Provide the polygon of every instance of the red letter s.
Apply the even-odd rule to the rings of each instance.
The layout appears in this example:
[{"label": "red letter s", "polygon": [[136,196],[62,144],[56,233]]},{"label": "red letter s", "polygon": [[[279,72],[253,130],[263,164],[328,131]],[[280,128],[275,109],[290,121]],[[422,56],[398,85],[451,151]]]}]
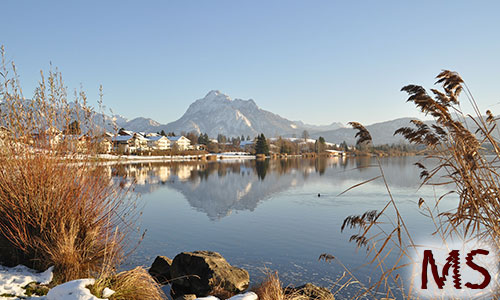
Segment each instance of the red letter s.
[{"label": "red letter s", "polygon": [[484,289],[489,284],[491,280],[491,276],[488,271],[484,268],[480,266],[477,265],[472,261],[474,256],[478,254],[487,255],[489,254],[489,251],[482,249],[472,250],[467,256],[466,259],[466,264],[472,269],[479,272],[480,273],[484,276],[484,281],[480,284],[473,284],[468,282],[464,285],[471,289]]}]

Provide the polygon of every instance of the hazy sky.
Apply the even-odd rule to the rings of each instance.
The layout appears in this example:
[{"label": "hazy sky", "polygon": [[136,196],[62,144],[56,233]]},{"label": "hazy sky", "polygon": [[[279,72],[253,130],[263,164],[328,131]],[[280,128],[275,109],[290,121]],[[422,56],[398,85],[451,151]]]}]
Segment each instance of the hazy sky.
[{"label": "hazy sky", "polygon": [[105,104],[116,112],[129,118],[140,116],[150,117],[164,124],[180,117],[194,100],[201,98],[210,90],[217,89],[234,98],[254,99],[259,106],[289,119],[321,124],[336,122],[360,121],[366,124],[407,116],[419,116],[400,90],[404,84],[417,83],[431,87],[435,75],[442,69],[456,70],[464,77],[483,110],[490,109],[500,114],[500,94],[496,90],[500,85],[500,6],[498,1],[388,1],[208,1],[37,1],[3,0],[1,6],[0,43],[6,47],[8,58],[16,61],[25,90],[25,96],[29,96],[39,78],[39,69],[47,70],[50,61],[62,71],[67,85],[71,90],[82,85],[95,103],[99,84],[104,86]]}]

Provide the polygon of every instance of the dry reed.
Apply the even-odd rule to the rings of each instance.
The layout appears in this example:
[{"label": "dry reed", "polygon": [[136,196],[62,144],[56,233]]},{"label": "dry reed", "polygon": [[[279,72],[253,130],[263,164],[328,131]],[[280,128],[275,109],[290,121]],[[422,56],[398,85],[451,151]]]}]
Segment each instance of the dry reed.
[{"label": "dry reed", "polygon": [[[421,161],[415,164],[421,171],[422,185],[442,185],[450,187],[450,191],[436,197],[434,205],[428,205],[425,199],[420,198],[417,204],[435,225],[437,234],[443,239],[444,244],[449,236],[459,237],[464,240],[471,238],[487,239],[499,249],[500,221],[500,178],[498,172],[500,157],[500,132],[497,128],[496,119],[489,110],[483,115],[470,91],[460,76],[455,72],[445,70],[438,75],[436,83],[442,85],[443,91],[431,88],[432,96],[422,87],[417,85],[408,85],[401,89],[409,94],[408,101],[413,102],[420,111],[433,117],[434,122],[411,121],[412,126],[400,128],[394,134],[401,134],[409,142],[419,146],[424,145],[432,152]],[[348,216],[342,226],[342,230],[349,228],[358,228],[359,232],[351,236],[351,241],[355,241],[359,247],[366,247],[370,261],[381,274],[379,279],[361,288],[354,298],[371,297],[376,298],[375,293],[383,293],[385,298],[400,299],[414,299],[419,297],[413,293],[415,287],[405,283],[400,275],[403,269],[411,267],[411,255],[416,246],[394,199],[385,177],[380,161],[376,157],[381,175],[351,187],[349,190],[374,180],[383,180],[390,200],[380,211],[373,211],[358,215]],[[459,202],[454,210],[443,213],[439,211],[439,203],[450,194],[458,194]],[[371,136],[364,126],[353,121],[351,125],[357,130],[358,144],[371,142]],[[462,91],[471,105],[474,115],[463,113],[459,100]],[[387,231],[387,227],[381,228],[381,215],[388,217],[392,230]],[[395,263],[389,263],[387,259],[388,255],[396,255]],[[428,160],[433,160],[434,167],[427,169],[426,164]],[[392,214],[387,214],[389,208],[393,210]]]},{"label": "dry reed", "polygon": [[40,81],[31,100],[24,98],[15,65],[6,61],[3,46],[1,50],[2,60],[0,67],[0,192],[0,263],[7,264],[21,263],[41,271],[54,265],[55,282],[63,282],[77,278],[97,276],[103,269],[114,270],[123,257],[126,235],[134,221],[135,203],[126,201],[126,190],[113,183],[106,169],[96,164],[95,155],[103,142],[102,129],[95,125],[95,114],[87,104],[87,97],[83,91],[76,92],[72,104],[68,100],[67,91],[60,72],[51,70],[46,78],[42,71]]}]

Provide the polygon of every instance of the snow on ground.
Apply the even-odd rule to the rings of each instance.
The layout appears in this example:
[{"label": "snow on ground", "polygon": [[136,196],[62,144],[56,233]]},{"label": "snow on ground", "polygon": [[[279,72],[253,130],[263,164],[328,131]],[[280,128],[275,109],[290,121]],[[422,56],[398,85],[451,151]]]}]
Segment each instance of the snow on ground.
[{"label": "snow on ground", "polygon": [[[73,280],[57,286],[51,289],[46,296],[46,300],[102,300],[91,294],[90,290],[86,288],[86,286],[94,284],[95,280],[93,279],[80,279],[78,280]],[[110,295],[109,293],[106,294]]]},{"label": "snow on ground", "polygon": [[[118,162],[124,164],[140,162],[141,163],[159,162],[184,161],[190,161],[198,159],[200,155],[166,156],[146,156],[124,155],[121,156],[109,154],[101,154],[97,157],[111,161],[107,164],[114,164]],[[225,153],[211,154],[207,154],[204,156],[216,155],[219,159],[222,158],[227,160],[229,159],[233,159],[237,160],[242,159],[253,159],[256,157],[247,152],[223,152]]]},{"label": "snow on ground", "polygon": [[11,268],[0,266],[0,295],[4,294],[5,295],[26,296],[24,287],[32,282],[36,282],[42,284],[47,284],[51,281],[53,276],[52,271],[52,267],[44,272],[40,273],[21,265]]},{"label": "snow on ground", "polygon": [[[92,295],[87,286],[95,283],[95,279],[82,279],[70,281],[52,288],[46,296],[27,298],[24,287],[30,283],[35,282],[42,284],[49,284],[53,277],[52,267],[40,273],[21,265],[12,268],[6,267],[0,265],[0,300],[17,300],[22,299],[45,300],[105,300]],[[251,292],[237,295],[230,298],[229,300],[258,300],[257,294]],[[103,297],[109,297],[115,292],[107,287],[103,292]],[[217,297],[211,296],[199,298],[197,300],[219,300]]]},{"label": "snow on ground", "polygon": [[232,297],[227,300],[258,300],[258,297],[256,293],[252,292],[246,292],[248,293],[239,294]]},{"label": "snow on ground", "polygon": [[[94,284],[95,279],[83,279],[71,281],[57,286],[51,289],[46,296],[39,297],[35,296],[27,298],[24,287],[30,283],[35,282],[42,284],[47,284],[51,282],[53,277],[52,267],[41,273],[21,265],[12,268],[6,267],[0,265],[0,300],[15,300],[22,299],[45,300],[103,300],[92,295],[86,286]],[[104,296],[107,297],[111,296],[115,292],[108,288],[103,291]]]},{"label": "snow on ground", "polygon": [[216,155],[220,158],[219,159],[229,160],[228,159],[232,160],[251,159],[255,159],[255,155],[251,155],[250,153],[246,152],[223,152]]},{"label": "snow on ground", "polygon": [[[252,292],[246,292],[248,293],[239,294],[232,297],[227,300],[258,300],[258,297],[256,293]],[[207,297],[202,297],[195,299],[198,300],[218,300],[220,299],[214,296],[209,296]]]}]

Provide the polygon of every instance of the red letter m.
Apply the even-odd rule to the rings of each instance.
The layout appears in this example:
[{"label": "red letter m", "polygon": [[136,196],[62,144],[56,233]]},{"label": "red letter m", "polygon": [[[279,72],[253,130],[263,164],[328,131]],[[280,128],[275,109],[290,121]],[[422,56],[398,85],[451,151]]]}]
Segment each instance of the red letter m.
[{"label": "red letter m", "polygon": [[450,267],[454,268],[453,269],[453,278],[454,286],[457,290],[461,288],[460,276],[459,255],[459,250],[451,250],[444,266],[442,270],[442,276],[439,276],[437,267],[433,255],[432,250],[425,250],[423,259],[422,268],[422,282],[421,289],[427,289],[427,268],[430,263],[432,275],[439,289],[443,289],[446,280],[446,276],[448,276]]}]

